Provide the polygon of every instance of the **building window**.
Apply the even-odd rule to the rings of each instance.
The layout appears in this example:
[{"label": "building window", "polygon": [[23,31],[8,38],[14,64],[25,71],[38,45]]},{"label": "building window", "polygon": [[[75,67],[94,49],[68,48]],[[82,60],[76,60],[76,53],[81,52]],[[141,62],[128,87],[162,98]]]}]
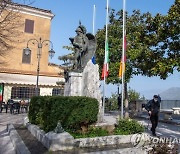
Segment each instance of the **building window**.
[{"label": "building window", "polygon": [[22,59],[22,63],[30,64],[31,62],[31,51],[27,52],[25,51],[27,50],[23,49]]},{"label": "building window", "polygon": [[53,88],[52,92],[52,96],[58,95],[63,96],[64,94],[64,89],[54,88]]},{"label": "building window", "polygon": [[25,22],[25,30],[23,30],[27,33],[29,33],[33,34],[34,30],[34,20],[32,20],[26,19]]},{"label": "building window", "polygon": [[[36,88],[30,87],[12,87],[11,94],[11,99],[17,98],[22,99],[30,99],[31,97],[36,95]],[[38,91],[38,96],[40,93],[40,88]]]}]

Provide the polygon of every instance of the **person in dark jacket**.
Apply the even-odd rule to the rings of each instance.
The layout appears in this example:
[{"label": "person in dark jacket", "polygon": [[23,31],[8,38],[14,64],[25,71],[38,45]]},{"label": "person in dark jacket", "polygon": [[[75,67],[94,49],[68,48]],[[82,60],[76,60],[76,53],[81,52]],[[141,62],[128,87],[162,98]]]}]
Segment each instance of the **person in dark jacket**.
[{"label": "person in dark jacket", "polygon": [[158,95],[154,95],[152,100],[151,100],[146,104],[145,108],[148,112],[150,117],[150,122],[151,120],[152,125],[151,129],[153,137],[154,136],[156,136],[156,128],[158,124],[159,115],[160,105],[160,100]]},{"label": "person in dark jacket", "polygon": [[159,104],[161,102],[161,98],[159,94],[158,93],[158,98]]},{"label": "person in dark jacket", "polygon": [[119,93],[118,97],[117,101],[118,99],[118,110],[122,109],[121,108],[121,97]]}]

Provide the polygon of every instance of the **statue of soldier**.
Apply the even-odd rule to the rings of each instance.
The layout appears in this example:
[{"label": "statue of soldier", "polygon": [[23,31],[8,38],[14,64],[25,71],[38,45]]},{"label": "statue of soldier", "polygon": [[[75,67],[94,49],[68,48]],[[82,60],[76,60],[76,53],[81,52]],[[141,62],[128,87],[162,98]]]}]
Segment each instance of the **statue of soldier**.
[{"label": "statue of soldier", "polygon": [[74,48],[74,58],[73,66],[72,70],[79,71],[77,72],[82,72],[86,65],[89,60],[94,56],[96,49],[96,41],[95,36],[90,33],[86,33],[86,29],[85,26],[81,25],[81,23],[79,23],[79,25],[75,31],[78,34],[75,37],[71,38],[69,38]]},{"label": "statue of soldier", "polygon": [[74,46],[75,51],[74,56],[75,60],[74,58],[74,69],[82,69],[82,56],[87,52],[88,48],[88,39],[86,35],[86,28],[82,25],[80,24],[76,30],[75,32],[78,34],[73,38],[70,38],[70,42],[71,41],[73,46]]}]

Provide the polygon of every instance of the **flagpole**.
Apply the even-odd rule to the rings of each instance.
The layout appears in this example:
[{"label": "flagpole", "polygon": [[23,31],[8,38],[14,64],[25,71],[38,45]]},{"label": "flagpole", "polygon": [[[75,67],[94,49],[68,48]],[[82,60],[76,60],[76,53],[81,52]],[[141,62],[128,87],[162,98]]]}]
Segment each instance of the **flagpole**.
[{"label": "flagpole", "polygon": [[[123,60],[122,67],[123,69],[125,65],[125,59],[124,61],[125,53],[125,12],[126,0],[123,0],[123,45],[122,56]],[[123,104],[124,98],[124,85],[125,73],[125,69],[124,72],[122,74],[122,87],[121,102],[121,119],[123,119],[123,109],[124,107],[123,108],[124,104],[123,106],[124,102]]]},{"label": "flagpole", "polygon": [[[107,53],[106,49],[107,45],[108,33],[108,18],[109,4],[109,0],[107,0],[106,13],[106,27],[105,42],[105,56],[104,63],[107,58],[106,55],[107,57],[106,51]],[[106,69],[102,70],[104,71],[104,75],[103,90],[103,104],[102,108],[103,107],[102,111],[103,119],[104,121],[104,117],[105,103],[105,95],[106,93],[105,92],[106,88],[105,90],[106,80]]]},{"label": "flagpole", "polygon": [[[95,25],[96,11],[96,6],[94,4],[93,9],[93,23],[92,21],[93,25],[92,24],[93,28],[93,32],[92,33],[95,38]],[[95,52],[97,51],[94,51],[94,53],[92,57],[92,63],[95,64],[96,63],[95,60]]]},{"label": "flagpole", "polygon": [[95,35],[95,21],[96,15],[95,17],[96,13],[96,6],[94,4],[93,11],[93,35]]}]

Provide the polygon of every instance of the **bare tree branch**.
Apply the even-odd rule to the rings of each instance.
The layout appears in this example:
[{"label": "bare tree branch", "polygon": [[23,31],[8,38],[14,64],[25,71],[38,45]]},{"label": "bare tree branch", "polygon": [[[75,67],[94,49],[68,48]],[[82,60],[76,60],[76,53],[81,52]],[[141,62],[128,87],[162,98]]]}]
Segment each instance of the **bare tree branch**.
[{"label": "bare tree branch", "polygon": [[[21,21],[21,16],[19,12],[19,10],[20,6],[18,4],[14,3],[13,4],[11,0],[0,0],[0,57],[3,57],[9,53],[15,47],[13,44],[17,43],[18,39],[17,39],[22,33],[20,30],[23,25],[23,24]],[[2,62],[2,61],[0,62],[1,64]]]}]

